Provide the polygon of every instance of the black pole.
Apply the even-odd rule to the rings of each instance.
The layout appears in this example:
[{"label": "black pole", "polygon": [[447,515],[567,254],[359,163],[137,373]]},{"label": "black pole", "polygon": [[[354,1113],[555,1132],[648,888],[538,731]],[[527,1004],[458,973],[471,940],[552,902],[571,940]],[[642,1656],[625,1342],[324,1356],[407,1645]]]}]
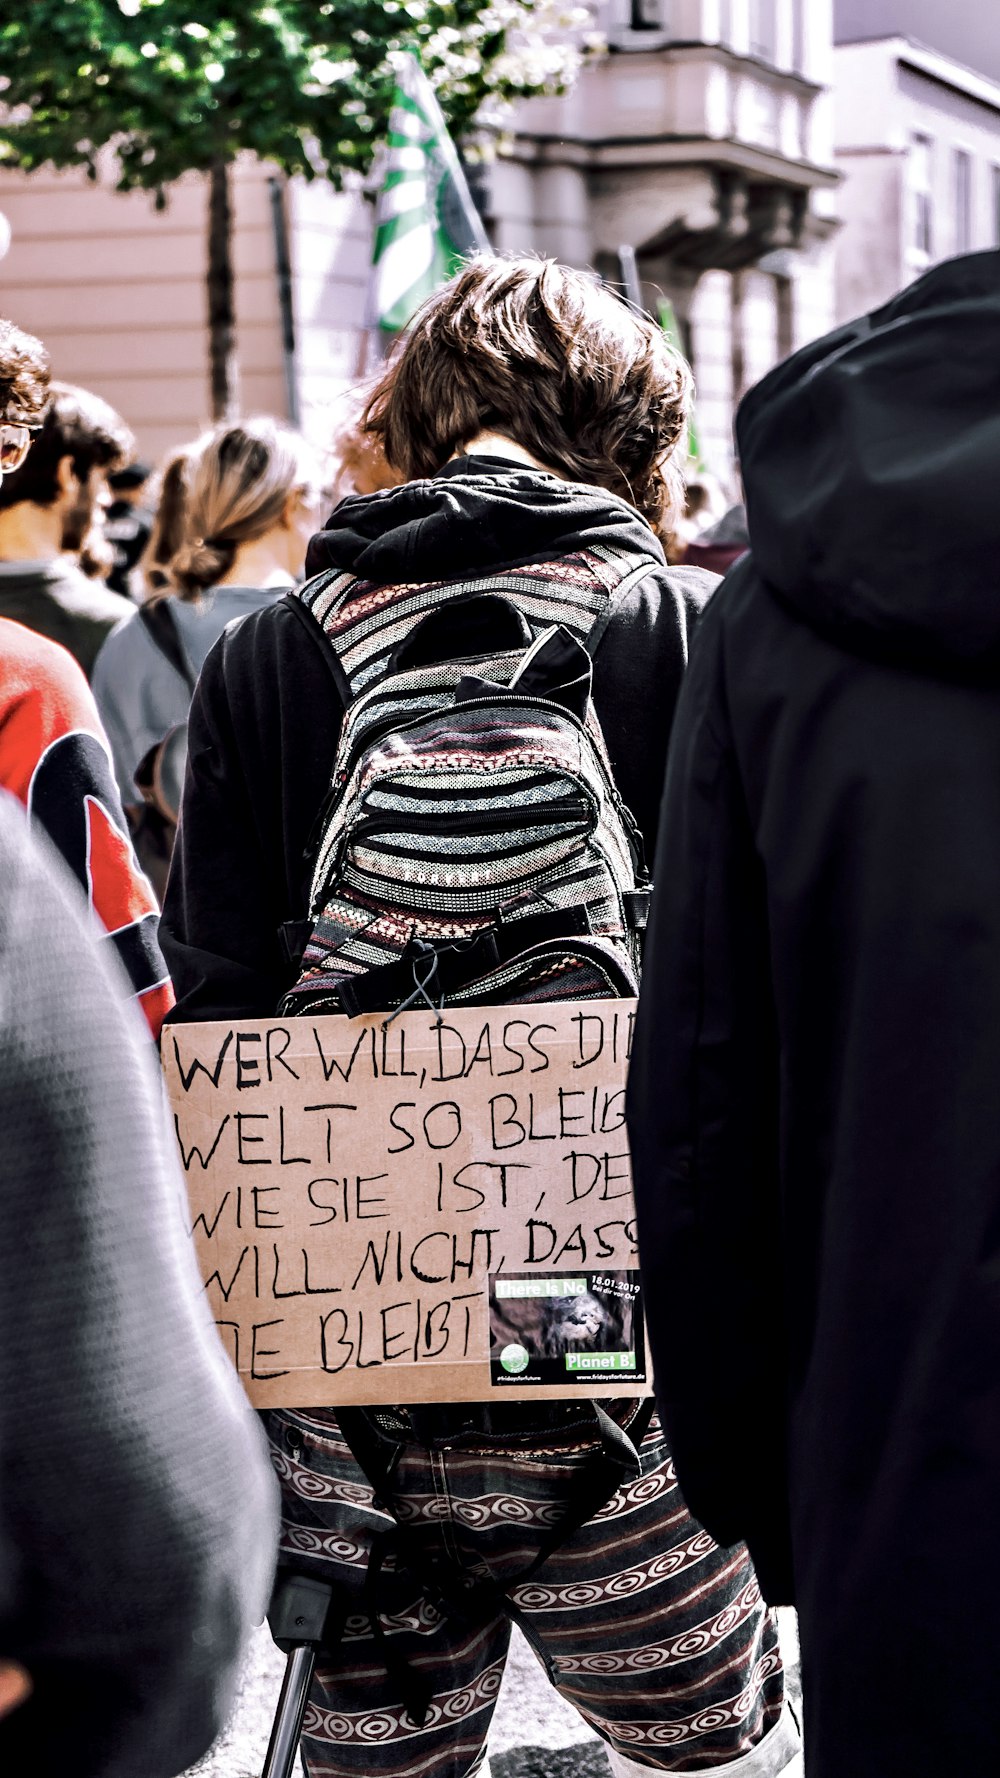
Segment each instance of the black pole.
[{"label": "black pole", "polygon": [[303,1645],[288,1651],[277,1711],[272,1728],[262,1778],[290,1778],[301,1735],[301,1730],[316,1661],[317,1650],[314,1645]]},{"label": "black pole", "polygon": [[232,255],[233,215],[230,164],[220,155],[209,168],[208,259],[207,283],[212,414],[214,419],[234,419],[239,412]]},{"label": "black pole", "polygon": [[301,419],[296,369],[294,317],[290,253],[283,181],[272,175],[269,179],[269,189],[282,340],[282,352],[288,419],[296,427]]},{"label": "black pole", "polygon": [[[327,1636],[334,1592],[333,1585],[305,1575],[279,1569],[267,1615],[273,1641],[286,1655],[286,1667],[266,1757],[262,1778],[289,1778],[298,1746],[318,1651]],[[343,1626],[343,1611],[338,1621],[338,1636]]]}]

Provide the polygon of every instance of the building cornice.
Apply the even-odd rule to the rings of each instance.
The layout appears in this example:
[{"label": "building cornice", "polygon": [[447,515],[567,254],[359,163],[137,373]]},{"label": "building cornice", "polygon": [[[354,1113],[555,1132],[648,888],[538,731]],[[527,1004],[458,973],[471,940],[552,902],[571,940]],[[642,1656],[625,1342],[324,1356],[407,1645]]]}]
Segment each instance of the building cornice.
[{"label": "building cornice", "polygon": [[723,44],[696,40],[674,40],[656,47],[638,43],[634,46],[609,45],[607,57],[647,55],[651,60],[666,57],[682,61],[699,61],[710,60],[735,72],[750,73],[767,81],[785,91],[794,92],[806,99],[816,98],[828,88],[795,70],[780,67],[757,56],[742,54]]},{"label": "building cornice", "polygon": [[899,64],[928,78],[937,84],[971,99],[994,113],[1000,113],[1000,85],[964,69],[961,64],[956,64],[935,52],[908,44],[898,57]]},{"label": "building cornice", "polygon": [[924,76],[954,92],[977,102],[994,112],[1000,112],[1000,84],[920,42],[897,34],[836,44],[835,49],[890,49],[896,62]]},{"label": "building cornice", "polygon": [[518,133],[502,157],[530,166],[572,166],[588,171],[628,167],[679,168],[693,165],[722,167],[740,172],[749,178],[805,189],[833,189],[841,183],[843,176],[838,170],[788,158],[779,153],[732,138],[709,138],[701,135],[645,134],[641,137],[609,137],[584,141],[568,139],[562,136]]}]

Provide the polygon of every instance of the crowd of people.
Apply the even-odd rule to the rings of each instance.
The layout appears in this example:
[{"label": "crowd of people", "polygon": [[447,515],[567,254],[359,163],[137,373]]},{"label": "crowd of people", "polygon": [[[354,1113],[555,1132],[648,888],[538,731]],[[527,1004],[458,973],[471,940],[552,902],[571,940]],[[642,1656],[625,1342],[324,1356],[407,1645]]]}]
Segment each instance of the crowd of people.
[{"label": "crowd of people", "polygon": [[[994,1081],[1000,1034],[995,573],[1000,414],[992,373],[1000,311],[1000,254],[940,266],[882,310],[780,364],[740,408],[740,499],[682,468],[692,379],[660,330],[590,276],[539,259],[476,258],[427,301],[325,455],[270,417],[219,423],[153,470],[121,417],[91,392],[53,380],[43,344],[0,322],[0,1070],[8,1237],[0,1261],[0,1754],[84,1778],[170,1778],[203,1753],[220,1729],[279,1560],[330,1583],[341,1606],[318,1663],[301,1747],[308,1778],[467,1778],[488,1772],[487,1734],[513,1622],[521,1624],[554,1685],[600,1734],[615,1778],[657,1771],[737,1778],[915,1778],[996,1766],[993,1603],[1000,1578],[1000,1314]],[[273,1017],[314,973],[375,992],[414,944],[468,949],[502,923],[511,999],[633,992],[643,957],[627,1114],[656,1399],[251,1412],[213,1330],[183,1227],[183,1196],[149,1043],[166,1021]],[[456,860],[478,857],[460,693],[472,661],[493,688],[531,690],[614,782],[606,819],[632,875],[595,889],[582,864],[540,877],[537,902],[471,918],[428,896],[411,835],[390,866],[391,906],[363,884],[332,881],[317,919],[317,818],[340,771],[344,717],[373,683],[408,697],[430,666],[434,719],[457,725],[446,770]],[[800,1612],[807,1754],[787,1695],[774,1606]],[[525,803],[551,796],[552,763],[517,753]],[[427,828],[446,779],[406,792]]]}]

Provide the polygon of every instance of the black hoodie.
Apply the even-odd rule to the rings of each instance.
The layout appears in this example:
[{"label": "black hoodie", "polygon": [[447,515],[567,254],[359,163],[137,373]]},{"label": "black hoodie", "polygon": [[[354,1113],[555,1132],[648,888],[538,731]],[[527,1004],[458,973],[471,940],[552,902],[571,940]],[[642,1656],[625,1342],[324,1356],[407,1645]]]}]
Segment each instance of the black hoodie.
[{"label": "black hoodie", "polygon": [[661,823],[655,900],[630,1088],[630,1120],[651,1345],[681,1483],[694,1513],[721,1542],[747,1538],[767,1596],[799,1604],[810,1778],[915,1778],[1000,1770],[996,1615],[1000,1583],[1000,254],[943,264],[886,307],[780,365],[743,403],[738,429],[753,553],[730,572],[703,619],[677,713]]},{"label": "black hoodie", "polygon": [[[161,941],[179,998],[174,1018],[270,1017],[296,974],[278,938],[282,924],[305,918],[316,814],[328,789],[343,710],[327,642],[297,599],[286,599],[229,627],[205,662],[189,721],[189,767],[179,834],[161,925]],[[700,570],[666,569],[659,543],[643,519],[613,496],[499,459],[459,458],[434,478],[343,502],[309,547],[309,575],[331,567],[384,585],[450,579],[529,562],[556,561],[598,542],[649,564],[649,572],[618,605],[595,655],[594,696],[619,788],[635,815],[652,858],[667,739],[686,658],[688,623],[716,583]]]}]

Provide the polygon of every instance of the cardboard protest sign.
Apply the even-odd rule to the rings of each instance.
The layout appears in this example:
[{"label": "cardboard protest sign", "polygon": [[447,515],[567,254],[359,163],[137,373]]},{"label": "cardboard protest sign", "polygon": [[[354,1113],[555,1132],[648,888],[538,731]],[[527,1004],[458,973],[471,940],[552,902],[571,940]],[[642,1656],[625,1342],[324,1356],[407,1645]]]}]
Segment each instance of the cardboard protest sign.
[{"label": "cardboard protest sign", "polygon": [[258,1407],[466,1401],[649,1393],[623,1097],[636,1003],[623,1000],[404,1013],[398,1016],[168,1026],[163,1043],[164,1068],[189,1195],[193,1237],[214,1316],[251,1399]]}]

